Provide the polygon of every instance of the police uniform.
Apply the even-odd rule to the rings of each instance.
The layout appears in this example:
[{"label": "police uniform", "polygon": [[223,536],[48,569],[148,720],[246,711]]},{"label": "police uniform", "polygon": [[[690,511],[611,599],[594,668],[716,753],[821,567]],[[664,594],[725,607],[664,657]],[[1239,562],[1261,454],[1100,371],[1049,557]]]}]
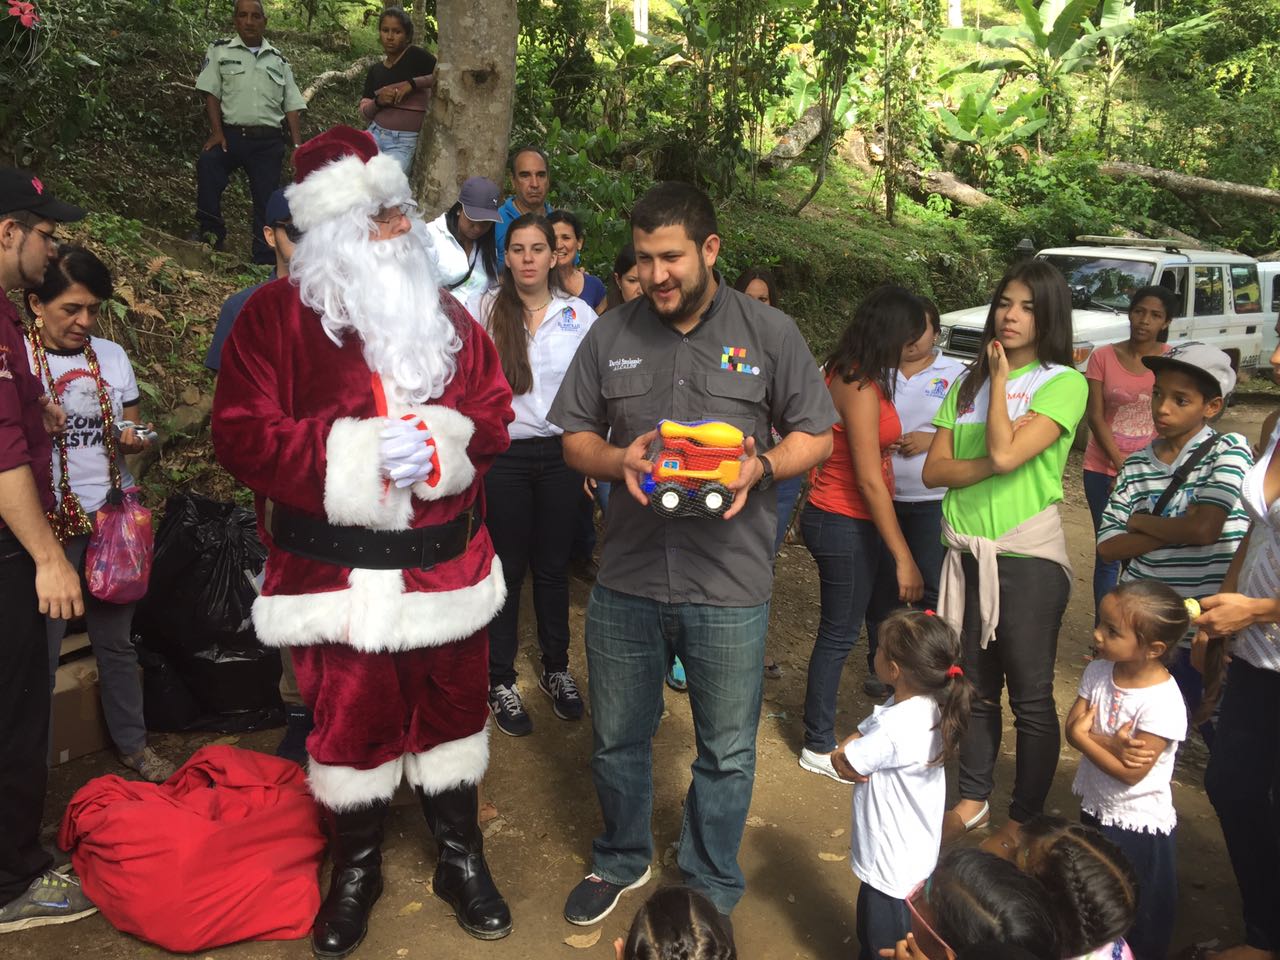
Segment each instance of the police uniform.
[{"label": "police uniform", "polygon": [[202,154],[197,163],[197,219],[201,235],[212,233],[221,241],[227,232],[221,213],[221,197],[235,169],[243,167],[248,178],[253,207],[252,251],[254,263],[275,263],[274,254],[262,236],[267,201],[279,184],[285,144],[280,126],[287,113],[306,109],[306,103],[295,83],[289,63],[277,48],[264,39],[256,55],[239,37],[217,41],[209,47],[195,87],[220,100],[226,151],[216,146]]}]

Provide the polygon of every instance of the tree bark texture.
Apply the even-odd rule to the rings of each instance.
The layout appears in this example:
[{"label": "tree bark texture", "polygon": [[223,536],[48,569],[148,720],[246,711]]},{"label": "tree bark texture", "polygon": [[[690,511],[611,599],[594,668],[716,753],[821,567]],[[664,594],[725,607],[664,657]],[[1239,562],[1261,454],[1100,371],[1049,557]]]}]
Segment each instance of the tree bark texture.
[{"label": "tree bark texture", "polygon": [[423,125],[412,179],[420,206],[429,220],[455,203],[459,186],[470,176],[485,176],[502,185],[509,146],[516,77],[516,50],[519,27],[516,0],[493,0],[481,5],[468,0],[437,0],[436,13],[439,25],[437,83]]},{"label": "tree bark texture", "polygon": [[820,103],[816,103],[805,111],[791,127],[780,137],[771,151],[761,162],[761,167],[767,171],[784,171],[791,167],[803,153],[806,148],[823,132],[823,108]]},{"label": "tree bark texture", "polygon": [[1099,166],[1099,172],[1106,176],[1119,178],[1131,176],[1141,178],[1180,195],[1200,195],[1208,193],[1255,201],[1280,207],[1280,191],[1258,186],[1208,179],[1150,167],[1143,165],[1117,161],[1104,163]]}]

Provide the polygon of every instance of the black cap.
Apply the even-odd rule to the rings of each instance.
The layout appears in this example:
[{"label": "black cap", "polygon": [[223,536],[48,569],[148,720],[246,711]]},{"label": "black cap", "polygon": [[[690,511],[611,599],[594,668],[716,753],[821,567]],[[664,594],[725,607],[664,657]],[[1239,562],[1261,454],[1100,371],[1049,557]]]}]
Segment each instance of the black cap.
[{"label": "black cap", "polygon": [[82,208],[57,200],[40,179],[28,171],[12,167],[0,167],[0,217],[18,211],[26,211],[55,222],[70,222],[82,219],[86,213]]}]

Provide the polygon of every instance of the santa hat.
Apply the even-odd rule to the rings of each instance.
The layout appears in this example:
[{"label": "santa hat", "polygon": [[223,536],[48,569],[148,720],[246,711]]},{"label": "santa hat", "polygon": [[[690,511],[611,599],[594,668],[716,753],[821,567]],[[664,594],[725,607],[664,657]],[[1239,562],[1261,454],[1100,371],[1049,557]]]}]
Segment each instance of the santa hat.
[{"label": "santa hat", "polygon": [[381,152],[371,134],[339,124],[302,144],[294,153],[295,182],[285,189],[294,226],[303,232],[352,211],[372,215],[382,208],[410,201],[412,196],[408,181],[397,160]]}]

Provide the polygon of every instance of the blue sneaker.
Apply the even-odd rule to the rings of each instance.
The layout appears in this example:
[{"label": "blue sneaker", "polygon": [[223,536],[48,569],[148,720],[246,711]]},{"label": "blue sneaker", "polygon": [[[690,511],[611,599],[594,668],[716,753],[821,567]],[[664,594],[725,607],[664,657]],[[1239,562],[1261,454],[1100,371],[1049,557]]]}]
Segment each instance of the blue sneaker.
[{"label": "blue sneaker", "polygon": [[684,666],[678,657],[673,657],[672,663],[666,675],[666,683],[672,689],[678,692],[687,692],[687,680]]}]

